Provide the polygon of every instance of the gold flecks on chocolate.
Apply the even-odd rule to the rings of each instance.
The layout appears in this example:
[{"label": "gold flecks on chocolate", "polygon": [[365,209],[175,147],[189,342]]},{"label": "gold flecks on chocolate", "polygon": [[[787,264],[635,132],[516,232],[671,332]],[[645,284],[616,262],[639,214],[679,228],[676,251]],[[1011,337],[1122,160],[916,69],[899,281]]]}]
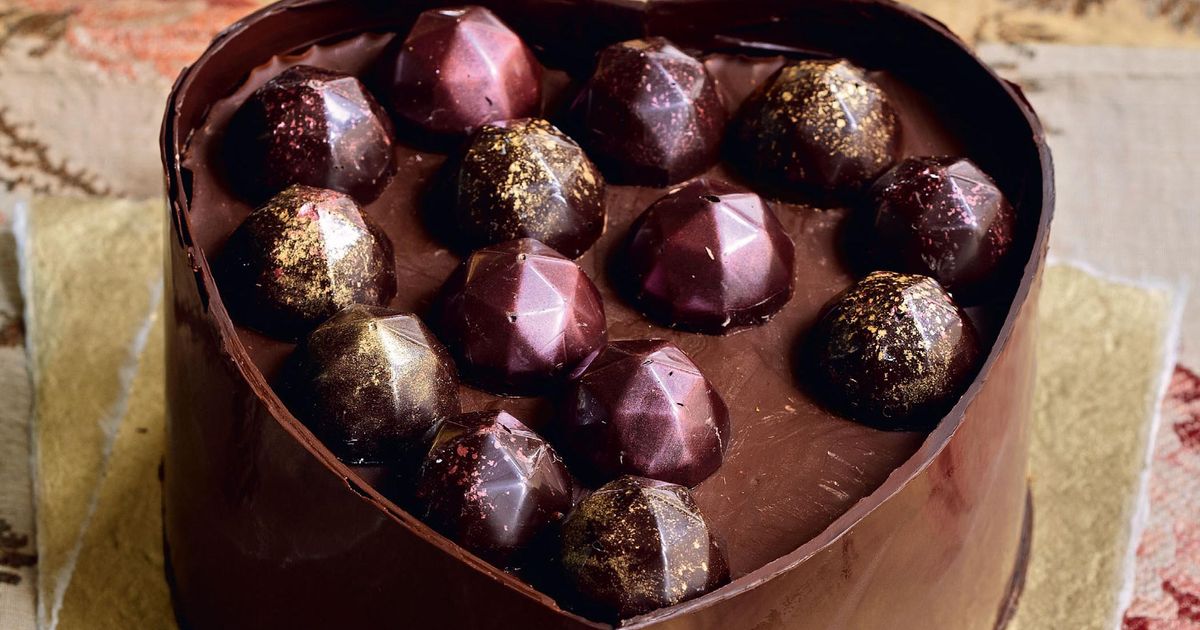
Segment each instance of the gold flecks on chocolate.
[{"label": "gold flecks on chocolate", "polygon": [[580,592],[593,602],[624,618],[681,602],[713,589],[728,579],[727,565],[689,491],[682,486],[626,475],[603,486],[581,503],[564,525],[562,562]]},{"label": "gold flecks on chocolate", "polygon": [[805,190],[840,195],[853,192],[865,186],[893,163],[898,149],[899,131],[897,118],[883,90],[868,78],[865,71],[845,60],[803,60],[784,66],[746,102],[736,124],[734,148],[741,168],[749,175],[773,187],[784,196]]},{"label": "gold flecks on chocolate", "polygon": [[825,395],[857,421],[889,429],[905,429],[923,426],[939,417],[953,397],[959,394],[974,372],[980,353],[979,338],[971,322],[940,285],[929,277],[888,272],[873,272],[834,300],[820,321],[813,335],[817,374]]},{"label": "gold flecks on chocolate", "polygon": [[436,423],[460,412],[457,375],[450,355],[416,316],[358,304],[342,311],[315,329],[297,351],[301,377],[295,387],[298,416],[343,460],[352,463],[378,463],[390,461],[418,445]]},{"label": "gold flecks on chocolate", "polygon": [[593,244],[605,228],[604,180],[596,168],[574,141],[544,119],[523,119],[483,127],[476,133],[465,152],[456,178],[455,223],[472,248],[525,237],[537,239],[571,258],[578,257]]},{"label": "gold flecks on chocolate", "polygon": [[221,287],[240,323],[283,337],[295,337],[351,304],[382,305],[396,292],[391,247],[383,233],[367,222],[355,201],[347,195],[333,191],[293,185],[252,213],[231,237],[224,254]]}]

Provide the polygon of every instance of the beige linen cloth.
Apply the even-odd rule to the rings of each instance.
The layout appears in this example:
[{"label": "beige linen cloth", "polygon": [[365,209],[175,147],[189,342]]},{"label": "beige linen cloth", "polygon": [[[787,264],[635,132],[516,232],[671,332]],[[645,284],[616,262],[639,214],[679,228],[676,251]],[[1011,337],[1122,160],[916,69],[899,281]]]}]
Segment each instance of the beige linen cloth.
[{"label": "beige linen cloth", "polygon": [[[1020,44],[984,46],[982,54],[1023,85],[1047,124],[1059,169],[1060,201],[1051,254],[1061,260],[1080,262],[1099,274],[1064,265],[1047,272],[1042,309],[1034,454],[1031,466],[1037,514],[1030,579],[1016,622],[1020,628],[1110,628],[1117,622],[1128,577],[1155,406],[1172,359],[1182,298],[1180,289],[1200,277],[1200,259],[1185,249],[1199,242],[1189,166],[1199,163],[1200,124],[1192,119],[1200,97],[1200,52]],[[163,426],[161,295],[162,202],[38,196],[25,203],[0,198],[0,520],[0,629],[53,628],[173,628],[161,565],[158,470]],[[36,120],[39,107],[63,116],[87,113],[89,97],[98,114],[86,136],[122,156],[112,161],[100,148],[82,152],[83,165],[58,161],[70,142],[52,139],[36,151],[68,178],[31,174],[18,190],[155,195],[158,178],[154,132],[168,80],[126,81],[82,71],[47,70],[59,44],[47,35],[51,52],[0,68],[0,154],[8,137],[26,138],[12,117]],[[917,1],[965,34],[995,41],[1038,40],[1188,43],[1195,40],[1124,2],[1110,4],[1104,11],[1048,13],[1035,2],[1002,2]],[[27,337],[32,365],[26,366],[10,212],[19,211]],[[25,416],[35,398],[36,483],[30,484]],[[35,549],[30,495],[37,495],[37,575],[27,564]],[[1190,316],[1184,339],[1200,340],[1200,317]],[[59,10],[64,2],[25,0],[22,4]],[[121,7],[150,6],[145,0],[122,0]],[[32,396],[25,368],[30,367],[38,392]],[[1184,346],[1196,366],[1195,346]],[[5,124],[21,132],[5,136]]]}]

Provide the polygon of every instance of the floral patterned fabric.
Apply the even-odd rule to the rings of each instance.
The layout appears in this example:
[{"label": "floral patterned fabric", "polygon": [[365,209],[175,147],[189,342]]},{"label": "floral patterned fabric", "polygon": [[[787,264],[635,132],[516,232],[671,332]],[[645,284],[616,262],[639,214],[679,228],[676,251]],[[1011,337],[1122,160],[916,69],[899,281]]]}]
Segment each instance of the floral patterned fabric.
[{"label": "floral patterned fabric", "polygon": [[1149,516],[1137,553],[1138,559],[1133,602],[1124,615],[1123,630],[1200,630],[1200,376],[1181,366],[1176,369],[1162,406],[1163,420],[1158,436],[1154,458],[1153,476],[1149,488]]}]

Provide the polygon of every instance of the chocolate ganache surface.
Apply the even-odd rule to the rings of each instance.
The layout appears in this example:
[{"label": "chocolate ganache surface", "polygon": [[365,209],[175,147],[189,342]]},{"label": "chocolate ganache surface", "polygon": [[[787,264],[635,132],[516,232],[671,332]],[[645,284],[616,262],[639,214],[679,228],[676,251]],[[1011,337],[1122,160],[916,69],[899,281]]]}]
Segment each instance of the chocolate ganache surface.
[{"label": "chocolate ganache surface", "polygon": [[[609,267],[635,219],[670,189],[609,184],[606,191],[607,227],[602,237],[576,261],[591,276],[604,300],[610,340],[662,338],[685,350],[728,404],[733,434],[723,466],[694,490],[695,500],[716,534],[727,546],[732,577],[744,575],[804,544],[877,487],[924,442],[925,433],[880,431],[851,421],[824,407],[807,390],[794,355],[826,304],[862,274],[845,246],[853,209],[845,206],[820,207],[770,200],[773,211],[795,244],[795,292],[791,300],[767,323],[715,336],[668,329],[643,315],[622,293]],[[219,255],[230,234],[254,207],[231,187],[220,156],[222,136],[236,110],[254,90],[290,66],[305,64],[362,77],[368,84],[377,58],[397,34],[370,33],[280,56],[253,71],[239,90],[213,103],[204,125],[193,134],[181,159],[191,175],[192,236],[210,260]],[[398,290],[389,307],[429,317],[437,291],[460,263],[462,254],[431,231],[424,216],[448,155],[414,148],[401,133],[395,144],[396,177],[363,211],[392,239]],[[887,93],[903,130],[899,155],[971,155],[924,97],[890,72],[870,71],[870,75]],[[784,62],[782,57],[720,53],[702,55],[730,113]],[[535,430],[542,430],[554,416],[553,401],[547,398],[502,398],[463,385],[463,412],[502,409],[523,419]],[[543,78],[543,117],[562,122],[566,104],[587,78],[587,72],[555,70],[553,59],[541,59],[548,66]],[[294,345],[239,326],[237,331],[253,362],[269,381],[277,378]],[[970,310],[986,344],[992,344],[996,325],[1012,294],[1004,289],[991,304]],[[721,162],[701,175],[755,188]]]}]

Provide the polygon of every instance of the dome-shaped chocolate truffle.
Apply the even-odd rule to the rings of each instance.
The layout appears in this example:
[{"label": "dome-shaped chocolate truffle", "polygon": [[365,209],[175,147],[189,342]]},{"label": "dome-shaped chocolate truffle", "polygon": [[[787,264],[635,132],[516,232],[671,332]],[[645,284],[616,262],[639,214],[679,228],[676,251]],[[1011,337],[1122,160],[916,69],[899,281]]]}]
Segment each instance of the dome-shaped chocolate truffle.
[{"label": "dome-shaped chocolate truffle", "polygon": [[707,333],[721,333],[733,327],[761,324],[783,307],[793,295],[794,244],[768,205],[757,194],[721,181],[696,180],[667,194],[650,206],[632,226],[624,265],[634,297],[647,313],[665,325]]},{"label": "dome-shaped chocolate truffle", "polygon": [[432,428],[440,421],[460,413],[459,385],[452,359],[434,336],[416,316],[357,304],[341,312],[316,328],[296,350],[297,382],[289,384],[298,417],[337,457],[350,464],[376,464],[393,462],[404,455],[418,455]]},{"label": "dome-shaped chocolate truffle", "polygon": [[880,178],[871,189],[874,206],[871,236],[880,264],[889,269],[932,276],[959,299],[976,292],[991,279],[1012,244],[1016,216],[1013,208],[993,180],[969,159],[953,157],[913,157],[904,160]]},{"label": "dome-shaped chocolate truffle", "polygon": [[858,192],[891,165],[897,156],[899,135],[897,118],[883,90],[868,77],[865,71],[845,60],[804,60],[785,65],[746,101],[733,126],[732,147],[736,164],[748,177],[765,186],[775,194],[790,198],[805,194],[838,197]]},{"label": "dome-shaped chocolate truffle", "polygon": [[390,82],[390,106],[400,121],[434,136],[464,136],[486,123],[530,116],[537,113],[541,97],[541,67],[521,39],[487,8],[476,6],[430,9],[420,14],[411,30],[385,68],[385,81]]},{"label": "dome-shaped chocolate truffle", "polygon": [[376,199],[395,172],[392,127],[386,114],[356,77],[309,66],[302,65],[290,68],[266,83],[250,96],[236,115],[226,136],[226,151],[232,165],[230,172],[240,188],[253,199],[262,200],[295,183],[344,192],[365,203]]},{"label": "dome-shaped chocolate truffle", "polygon": [[576,474],[602,481],[624,474],[633,474],[693,487],[719,469],[731,436],[729,412],[723,400],[700,370],[683,351],[669,341],[649,339],[611,342],[580,377],[570,383],[564,398],[559,429],[574,465],[581,465]]},{"label": "dome-shaped chocolate truffle", "polygon": [[670,185],[701,173],[717,161],[727,114],[713,80],[704,64],[661,37],[615,43],[599,53],[595,71],[572,105],[572,125],[580,131],[577,136],[613,182],[658,186]]},{"label": "dome-shaped chocolate truffle", "polygon": [[980,340],[972,323],[938,283],[930,277],[875,271],[832,301],[812,334],[817,387],[830,401],[856,421],[883,429],[900,430],[927,428],[934,424],[969,383],[981,356]]},{"label": "dome-shaped chocolate truffle", "polygon": [[465,244],[473,248],[519,238],[534,238],[571,258],[577,258],[599,238],[605,228],[604,181],[599,172],[576,143],[547,121],[540,119],[522,119],[483,127],[475,134],[460,161],[454,184],[454,224]]},{"label": "dome-shaped chocolate truffle", "polygon": [[503,411],[485,411],[458,416],[442,423],[422,467],[416,493],[422,519],[467,549],[498,566],[509,567],[564,518],[572,503],[572,483],[567,470],[550,445],[514,417]]},{"label": "dome-shaped chocolate truffle", "polygon": [[218,262],[219,285],[225,302],[238,322],[280,338],[296,339],[342,309],[353,304],[383,305],[396,293],[392,245],[385,235],[365,218],[357,203],[344,193],[303,186],[291,186],[251,213],[230,237]]},{"label": "dome-shaped chocolate truffle", "polygon": [[729,580],[729,572],[726,557],[688,490],[682,486],[633,476],[624,476],[603,486],[582,501],[563,526],[561,559],[568,578],[586,602],[601,608],[603,614],[626,618],[676,604],[713,590]]},{"label": "dome-shaped chocolate truffle", "polygon": [[492,392],[512,394],[535,393],[558,384],[588,364],[600,351],[606,342],[606,322],[602,300],[594,284],[577,264],[534,239],[522,239],[483,248],[473,253],[444,286],[438,310],[436,328],[455,354],[467,379]]}]

